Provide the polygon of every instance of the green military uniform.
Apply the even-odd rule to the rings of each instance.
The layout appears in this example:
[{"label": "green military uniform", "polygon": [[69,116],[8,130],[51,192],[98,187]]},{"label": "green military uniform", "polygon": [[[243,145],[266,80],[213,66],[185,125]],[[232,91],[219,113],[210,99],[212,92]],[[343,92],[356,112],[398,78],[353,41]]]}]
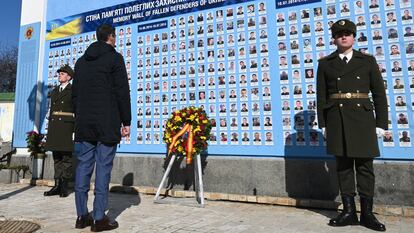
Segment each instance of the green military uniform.
[{"label": "green military uniform", "polygon": [[[363,212],[361,216],[361,224],[375,230],[385,230],[385,226],[378,224],[372,213],[372,201],[374,193],[375,178],[373,168],[373,158],[380,155],[377,139],[376,128],[387,129],[388,125],[387,99],[382,77],[374,57],[349,48],[344,55],[338,50],[319,60],[317,75],[317,113],[320,128],[326,128],[327,152],[336,156],[338,179],[344,207],[343,213],[330,221],[330,225],[335,226],[352,225],[358,222],[354,200],[356,186],[361,199],[361,208]],[[340,41],[344,39],[349,40],[355,38],[356,32],[355,24],[348,20],[339,20],[331,27],[332,37]],[[373,104],[369,98],[368,93],[372,93]],[[357,186],[355,182],[355,170],[356,174]],[[352,51],[352,58],[348,59]],[[342,61],[341,57],[345,57]]]},{"label": "green military uniform", "polygon": [[72,92],[71,84],[70,83],[60,92],[60,86],[58,86],[52,91],[50,96],[51,100],[47,139],[46,144],[46,149],[53,152],[55,171],[55,179],[63,178],[70,179],[72,175],[71,175],[73,143],[72,137],[74,130],[74,121],[71,92]]},{"label": "green military uniform", "polygon": [[[386,95],[381,74],[380,73],[375,58],[357,51],[353,49],[353,55],[351,60],[346,64],[340,59],[338,50],[319,61],[317,77],[318,115],[319,127],[326,127],[327,152],[336,156],[346,156],[358,158],[372,158],[380,155],[376,135],[376,127],[387,129],[388,125],[388,116]],[[371,92],[374,103],[373,105],[368,97],[360,98],[355,98],[351,95],[348,99],[346,93],[362,94]],[[344,98],[330,98],[331,94],[343,93]]]},{"label": "green military uniform", "polygon": [[[64,89],[61,85],[54,88],[50,94],[50,104],[51,102],[47,135],[45,149],[53,152],[54,166],[54,177],[57,185],[61,185],[60,183],[64,183],[64,186],[72,177],[72,154],[74,146],[73,138],[74,128],[74,118],[72,102],[72,87],[69,82]],[[59,69],[57,72],[67,72],[72,78],[73,74],[73,70],[67,65]]]}]

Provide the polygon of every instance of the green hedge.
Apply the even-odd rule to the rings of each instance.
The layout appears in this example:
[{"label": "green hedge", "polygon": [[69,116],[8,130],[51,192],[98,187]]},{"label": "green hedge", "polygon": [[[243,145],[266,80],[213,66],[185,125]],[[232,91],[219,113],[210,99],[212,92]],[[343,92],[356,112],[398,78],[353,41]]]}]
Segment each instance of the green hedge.
[{"label": "green hedge", "polygon": [[15,99],[15,93],[0,93],[0,101],[14,101]]},{"label": "green hedge", "polygon": [[29,170],[29,167],[25,165],[10,165],[0,164],[0,170],[5,169],[10,169],[19,171],[21,170],[25,172]]}]

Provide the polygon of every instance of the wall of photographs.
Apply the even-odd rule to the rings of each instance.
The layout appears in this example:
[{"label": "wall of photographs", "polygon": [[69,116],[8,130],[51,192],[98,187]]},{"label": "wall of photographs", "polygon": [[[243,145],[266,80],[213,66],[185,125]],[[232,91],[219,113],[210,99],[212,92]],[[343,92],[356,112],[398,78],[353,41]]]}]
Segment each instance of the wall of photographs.
[{"label": "wall of photographs", "polygon": [[[414,85],[414,28],[412,16],[413,10],[410,0],[333,1],[327,0],[314,3],[303,2],[293,6],[285,5],[287,1],[240,1],[217,8],[204,9],[200,7],[189,13],[182,14],[178,11],[175,15],[156,20],[141,22],[131,22],[117,28],[117,49],[124,57],[131,89],[133,120],[131,137],[122,141],[120,152],[164,153],[167,149],[162,141],[165,124],[171,113],[186,106],[193,105],[204,108],[214,123],[209,149],[209,154],[263,156],[325,156],[325,142],[318,128],[316,113],[316,78],[317,60],[334,51],[329,28],[337,19],[348,18],[356,22],[358,28],[356,49],[375,56],[387,87],[390,115],[389,129],[380,145],[384,158],[412,159],[413,150],[410,138],[413,132]],[[63,64],[68,63],[73,66],[76,61],[96,38],[93,31],[65,38],[65,44],[54,47],[56,41],[47,41],[45,63],[45,77],[49,90],[58,84],[56,70]],[[47,121],[44,127],[47,131]]]}]

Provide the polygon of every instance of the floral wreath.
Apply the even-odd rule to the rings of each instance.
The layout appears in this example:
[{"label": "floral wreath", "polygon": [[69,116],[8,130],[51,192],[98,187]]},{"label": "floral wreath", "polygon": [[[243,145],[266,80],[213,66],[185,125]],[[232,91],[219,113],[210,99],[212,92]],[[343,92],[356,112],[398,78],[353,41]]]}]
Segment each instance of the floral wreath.
[{"label": "floral wreath", "polygon": [[167,144],[168,152],[167,156],[173,153],[185,155],[187,164],[191,164],[194,155],[199,154],[208,147],[207,141],[210,137],[210,133],[212,126],[205,111],[201,108],[192,106],[190,107],[186,107],[173,113],[167,122],[163,140]]}]

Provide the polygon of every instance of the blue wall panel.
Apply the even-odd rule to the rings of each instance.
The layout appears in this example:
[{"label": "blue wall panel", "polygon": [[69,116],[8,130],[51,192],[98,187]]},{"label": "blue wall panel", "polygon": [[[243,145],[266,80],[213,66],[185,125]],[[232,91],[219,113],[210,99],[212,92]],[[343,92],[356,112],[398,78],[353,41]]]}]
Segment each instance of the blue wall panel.
[{"label": "blue wall panel", "polygon": [[20,30],[19,47],[18,64],[16,86],[15,111],[14,121],[13,144],[14,147],[26,147],[26,132],[33,130],[34,126],[36,97],[37,88],[38,70],[39,46],[41,23],[37,23],[21,26]]}]

